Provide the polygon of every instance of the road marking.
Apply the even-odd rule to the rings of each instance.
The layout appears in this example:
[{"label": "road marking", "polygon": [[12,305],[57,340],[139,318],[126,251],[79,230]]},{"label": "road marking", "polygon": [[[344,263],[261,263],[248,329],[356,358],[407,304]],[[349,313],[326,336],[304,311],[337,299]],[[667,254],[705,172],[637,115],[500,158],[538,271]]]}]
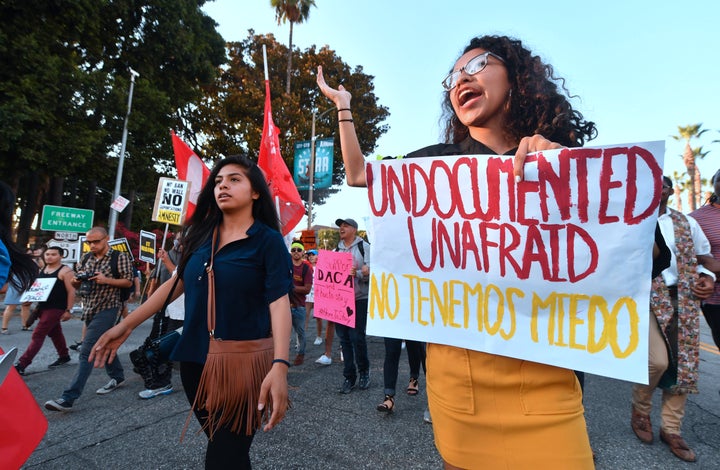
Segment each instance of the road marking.
[{"label": "road marking", "polygon": [[700,342],[700,349],[704,350],[704,351],[718,355],[720,355],[720,351],[718,349],[715,345],[707,344],[709,343]]}]

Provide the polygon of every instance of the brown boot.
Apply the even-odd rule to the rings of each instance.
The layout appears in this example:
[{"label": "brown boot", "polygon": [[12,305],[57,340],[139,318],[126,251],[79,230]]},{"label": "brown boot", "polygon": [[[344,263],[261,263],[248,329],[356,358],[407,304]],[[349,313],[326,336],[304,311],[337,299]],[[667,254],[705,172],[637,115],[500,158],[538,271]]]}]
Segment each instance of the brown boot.
[{"label": "brown boot", "polygon": [[304,362],[304,354],[298,354],[295,359],[293,363],[293,365],[298,366],[303,364]]},{"label": "brown boot", "polygon": [[653,434],[650,416],[639,412],[633,407],[631,418],[631,425],[632,429],[638,438],[643,442],[649,444],[653,442]]},{"label": "brown boot", "polygon": [[674,455],[682,460],[689,462],[696,462],[696,455],[693,450],[689,448],[687,444],[681,436],[677,434],[670,434],[661,429],[660,432],[660,440],[668,445],[671,451]]}]

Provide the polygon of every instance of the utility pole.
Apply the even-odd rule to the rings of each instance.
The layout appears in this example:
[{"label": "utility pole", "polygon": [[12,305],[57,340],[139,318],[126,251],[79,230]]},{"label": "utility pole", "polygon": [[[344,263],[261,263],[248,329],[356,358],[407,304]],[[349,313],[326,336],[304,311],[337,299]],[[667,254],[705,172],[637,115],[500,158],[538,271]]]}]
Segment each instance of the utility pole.
[{"label": "utility pole", "polygon": [[[121,186],[127,138],[129,117],[131,112],[132,100],[134,88],[135,78],[139,77],[139,73],[130,68],[131,79],[129,91],[127,111],[124,122],[120,153],[118,167],[113,195],[113,199],[111,203],[115,201],[120,195]],[[108,234],[110,240],[114,239],[115,230],[119,213],[115,209],[111,208],[110,213]]]}]

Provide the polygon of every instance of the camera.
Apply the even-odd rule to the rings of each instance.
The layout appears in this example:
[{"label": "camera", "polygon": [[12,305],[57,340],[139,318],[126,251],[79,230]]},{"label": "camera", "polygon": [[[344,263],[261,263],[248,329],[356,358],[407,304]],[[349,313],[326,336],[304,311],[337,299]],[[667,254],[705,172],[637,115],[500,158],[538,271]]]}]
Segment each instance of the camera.
[{"label": "camera", "polygon": [[91,272],[84,272],[82,273],[76,273],[75,276],[81,283],[80,287],[77,289],[76,294],[84,297],[89,296],[91,292],[96,281],[89,280],[96,274]]}]

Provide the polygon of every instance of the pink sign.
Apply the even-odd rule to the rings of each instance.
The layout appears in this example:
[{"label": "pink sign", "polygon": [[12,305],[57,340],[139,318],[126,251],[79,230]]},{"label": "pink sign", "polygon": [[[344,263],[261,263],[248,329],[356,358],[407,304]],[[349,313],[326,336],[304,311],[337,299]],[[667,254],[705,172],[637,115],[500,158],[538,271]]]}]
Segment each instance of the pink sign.
[{"label": "pink sign", "polygon": [[354,279],[351,274],[352,264],[352,255],[347,252],[339,252],[320,250],[315,270],[314,287],[314,316],[353,328],[355,327],[355,308]]}]

